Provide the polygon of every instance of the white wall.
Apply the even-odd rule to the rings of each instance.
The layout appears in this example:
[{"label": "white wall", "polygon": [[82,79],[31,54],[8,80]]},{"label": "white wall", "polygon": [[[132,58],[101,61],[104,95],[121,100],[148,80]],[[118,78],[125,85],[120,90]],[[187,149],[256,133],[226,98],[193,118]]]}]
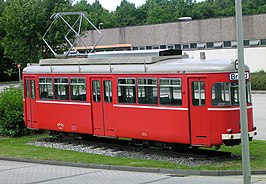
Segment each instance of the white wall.
[{"label": "white wall", "polygon": [[[266,47],[250,47],[248,48],[244,48],[245,62],[250,68],[251,73],[252,72],[255,72],[261,70],[262,70],[266,71]],[[233,49],[229,48],[231,49],[218,49],[204,50],[184,51],[183,52],[188,54],[191,58],[200,58],[200,52],[205,52],[206,58],[207,59],[233,59],[233,60],[237,59],[237,49]]]}]

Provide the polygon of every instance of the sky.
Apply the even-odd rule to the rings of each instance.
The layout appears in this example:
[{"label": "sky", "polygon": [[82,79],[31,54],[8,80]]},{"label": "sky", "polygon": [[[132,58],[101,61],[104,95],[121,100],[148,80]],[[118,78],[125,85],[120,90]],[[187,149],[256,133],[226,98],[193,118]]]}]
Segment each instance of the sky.
[{"label": "sky", "polygon": [[[119,6],[122,0],[99,0],[99,1],[104,8],[110,11],[115,11],[116,7]],[[138,7],[143,4],[144,4],[146,0],[127,0],[127,1],[135,4],[136,6],[137,7]],[[87,0],[87,3],[88,1],[91,5],[95,0]],[[202,0],[195,0],[198,2],[204,1]]]},{"label": "sky", "polygon": [[[104,8],[111,11],[115,11],[116,7],[119,6],[122,0],[99,0],[99,1]],[[145,3],[146,0],[127,0],[127,1],[135,4],[136,6],[137,7]],[[87,0],[87,3],[88,1],[91,5],[95,0]]]}]

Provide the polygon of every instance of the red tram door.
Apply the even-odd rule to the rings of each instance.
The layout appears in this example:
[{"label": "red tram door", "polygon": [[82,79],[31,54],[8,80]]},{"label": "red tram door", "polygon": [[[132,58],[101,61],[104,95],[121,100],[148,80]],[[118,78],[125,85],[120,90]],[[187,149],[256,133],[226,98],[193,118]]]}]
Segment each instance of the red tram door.
[{"label": "red tram door", "polygon": [[25,86],[24,85],[25,95],[25,99],[26,117],[26,126],[29,128],[38,129],[37,115],[36,104],[36,86],[35,79],[31,77],[26,77],[24,82]]},{"label": "red tram door", "polygon": [[110,136],[114,137],[115,135],[114,121],[112,115],[113,117],[113,109],[112,88],[112,82],[111,78],[100,78],[96,77],[98,78],[91,78],[91,82],[92,106],[93,129],[95,135],[106,136]]},{"label": "red tram door", "polygon": [[189,107],[190,121],[191,143],[193,145],[209,145],[209,134],[210,134],[209,130],[208,111],[206,103],[206,82],[206,78],[189,78]]}]

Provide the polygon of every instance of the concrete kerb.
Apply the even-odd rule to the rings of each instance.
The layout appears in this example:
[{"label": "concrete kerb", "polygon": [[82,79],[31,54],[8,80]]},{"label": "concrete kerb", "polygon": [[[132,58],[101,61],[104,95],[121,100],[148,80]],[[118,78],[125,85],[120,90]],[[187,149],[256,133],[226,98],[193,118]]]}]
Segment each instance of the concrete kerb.
[{"label": "concrete kerb", "polygon": [[[101,169],[110,170],[125,171],[140,172],[157,173],[174,175],[178,177],[182,177],[191,175],[206,176],[227,176],[238,175],[242,175],[242,171],[238,170],[223,170],[219,171],[197,170],[180,170],[170,169],[148,168],[140,167],[120,166],[112,165],[90,164],[81,163],[63,162],[59,161],[41,160],[32,159],[20,158],[16,158],[0,157],[0,160],[12,161],[23,162],[41,164],[55,165],[60,166],[77,167],[86,168]],[[255,170],[250,172],[253,175],[264,175],[266,174],[266,170]]]}]

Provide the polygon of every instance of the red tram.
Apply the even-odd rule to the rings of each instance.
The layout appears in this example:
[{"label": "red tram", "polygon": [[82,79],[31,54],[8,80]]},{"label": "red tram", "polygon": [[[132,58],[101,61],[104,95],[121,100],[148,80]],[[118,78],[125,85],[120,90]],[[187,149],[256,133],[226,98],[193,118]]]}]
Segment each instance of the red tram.
[{"label": "red tram", "polygon": [[[97,53],[89,54],[87,58],[70,57],[65,59],[52,59],[40,60],[39,64],[28,65],[23,71],[25,124],[27,128],[49,130],[54,134],[67,133],[118,138],[126,138],[145,143],[150,142],[173,145],[185,145],[199,147],[219,146],[223,144],[232,146],[240,143],[241,137],[240,129],[238,81],[238,76],[235,62],[222,60],[203,60],[191,59],[183,55],[179,55],[174,51],[158,51],[142,52],[138,51]],[[249,137],[251,141],[256,132],[253,122],[249,70],[246,65],[247,110]]]}]

